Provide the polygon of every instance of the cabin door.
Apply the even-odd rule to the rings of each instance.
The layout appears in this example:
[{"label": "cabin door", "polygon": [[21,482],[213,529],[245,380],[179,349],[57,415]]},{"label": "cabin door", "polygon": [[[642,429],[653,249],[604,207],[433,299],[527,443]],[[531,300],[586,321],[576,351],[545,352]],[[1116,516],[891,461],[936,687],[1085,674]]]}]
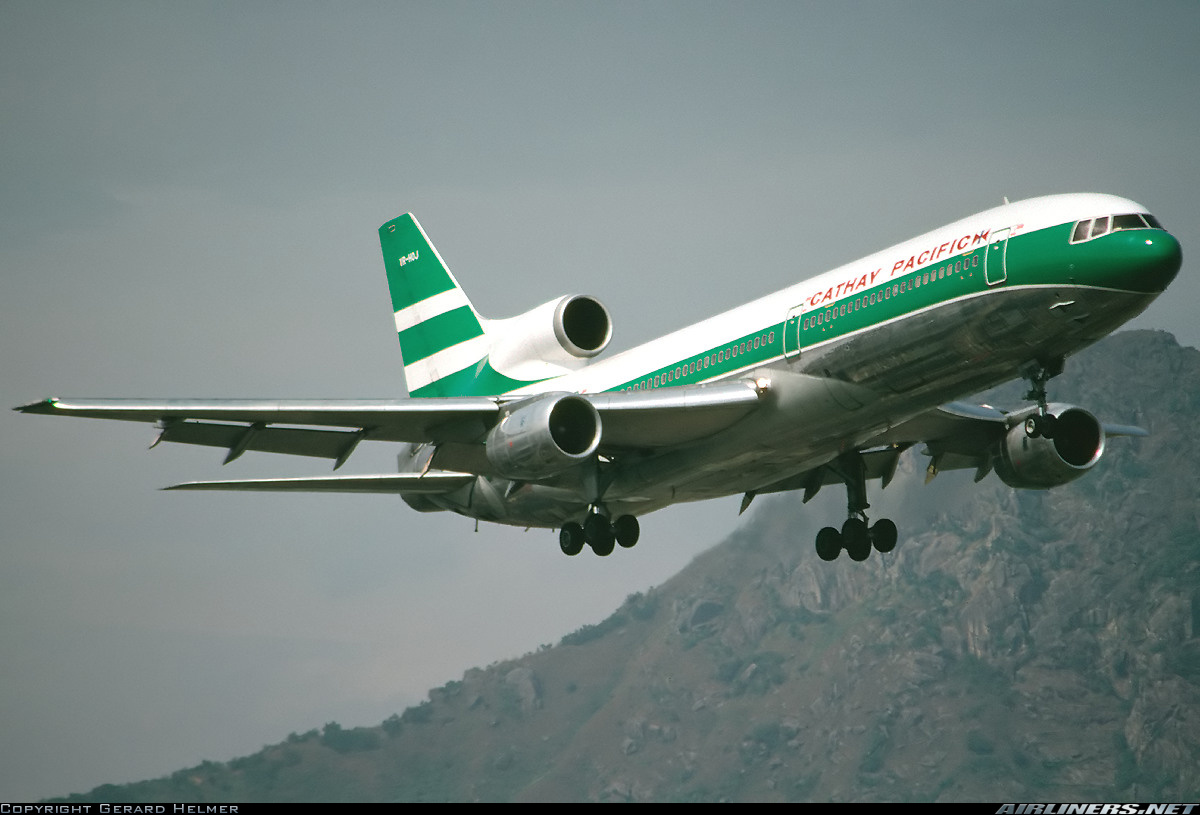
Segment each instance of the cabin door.
[{"label": "cabin door", "polygon": [[793,361],[800,357],[800,338],[802,333],[804,304],[790,308],[783,329],[783,348],[785,359]]},{"label": "cabin door", "polygon": [[985,255],[985,278],[988,285],[992,286],[1004,282],[1007,276],[1006,267],[1006,257],[1010,228],[1006,227],[992,232]]}]

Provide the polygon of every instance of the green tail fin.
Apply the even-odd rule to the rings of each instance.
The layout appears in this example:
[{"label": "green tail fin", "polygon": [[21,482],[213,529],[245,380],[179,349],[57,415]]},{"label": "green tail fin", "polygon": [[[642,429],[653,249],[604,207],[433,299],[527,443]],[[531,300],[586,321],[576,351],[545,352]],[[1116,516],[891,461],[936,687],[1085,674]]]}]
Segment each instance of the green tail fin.
[{"label": "green tail fin", "polygon": [[441,396],[478,395],[484,383],[478,381],[486,366],[488,347],[482,320],[412,214],[405,214],[380,226],[379,234],[398,335],[404,361],[406,383],[411,396]]}]

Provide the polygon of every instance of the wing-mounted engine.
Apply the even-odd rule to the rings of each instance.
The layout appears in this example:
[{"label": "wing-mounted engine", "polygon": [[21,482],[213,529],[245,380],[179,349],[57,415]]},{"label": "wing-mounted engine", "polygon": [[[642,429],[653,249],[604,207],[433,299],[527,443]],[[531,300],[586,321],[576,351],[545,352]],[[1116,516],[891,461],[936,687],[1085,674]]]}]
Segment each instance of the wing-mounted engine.
[{"label": "wing-mounted engine", "polygon": [[600,301],[589,295],[567,295],[541,305],[521,315],[509,319],[488,321],[486,328],[490,346],[490,364],[500,373],[521,381],[533,381],[563,374],[583,366],[588,360],[602,352],[611,339],[612,325],[609,313]]},{"label": "wing-mounted engine", "polygon": [[516,480],[536,480],[551,476],[588,460],[598,448],[601,437],[601,421],[596,408],[584,398],[573,394],[558,393],[545,395],[507,407],[500,421],[491,431],[486,440],[486,456],[498,474]]},{"label": "wing-mounted engine", "polygon": [[1052,430],[1046,433],[1045,422],[1020,423],[1008,430],[993,452],[994,469],[1003,482],[1013,488],[1046,489],[1064,484],[1081,476],[1098,462],[1105,450],[1106,436],[1103,426],[1089,411],[1069,405],[1051,404],[1048,408]]}]

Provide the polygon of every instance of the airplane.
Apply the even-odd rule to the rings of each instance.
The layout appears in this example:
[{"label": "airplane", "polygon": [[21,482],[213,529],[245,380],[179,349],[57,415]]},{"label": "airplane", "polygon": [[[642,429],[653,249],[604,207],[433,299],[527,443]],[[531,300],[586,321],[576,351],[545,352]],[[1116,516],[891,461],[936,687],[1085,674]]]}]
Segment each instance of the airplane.
[{"label": "airplane", "polygon": [[[845,551],[856,562],[895,549],[899,531],[890,519],[868,519],[867,481],[891,482],[902,451],[923,443],[928,481],[945,469],[974,469],[976,482],[993,470],[1010,487],[1045,489],[1068,483],[1097,465],[1111,436],[1147,435],[1141,428],[1102,423],[1085,408],[1048,401],[1046,383],[1063,370],[1065,357],[1095,342],[1144,310],[1174,279],[1183,261],[1179,242],[1139,203],[1106,194],[1044,196],[1003,205],[949,224],[625,352],[597,361],[613,334],[609,311],[592,295],[564,295],[510,319],[488,320],[477,311],[415,218],[407,213],[380,226],[379,233],[409,399],[301,400],[48,399],[14,409],[22,412],[158,423],[160,441],[224,447],[226,464],[251,450],[331,459],[337,471],[363,441],[399,443],[399,473],[188,482],[164,489],[394,493],[419,512],[449,511],[482,521],[558,530],[561,552],[575,556],[587,545],[600,557],[638,543],[639,517],[675,503],[741,494],[743,512],[756,495],[800,490],[807,502],[825,485],[846,486],[846,521],[819,530],[816,555],[829,562]],[[1009,412],[954,400],[1019,377],[1029,382],[1029,405]]]}]

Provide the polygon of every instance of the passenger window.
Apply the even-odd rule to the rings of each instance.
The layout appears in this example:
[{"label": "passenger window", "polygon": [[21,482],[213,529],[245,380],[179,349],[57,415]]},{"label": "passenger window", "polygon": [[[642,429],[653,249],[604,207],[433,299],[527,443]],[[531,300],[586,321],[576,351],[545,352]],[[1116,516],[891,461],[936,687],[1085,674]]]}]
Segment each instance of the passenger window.
[{"label": "passenger window", "polygon": [[774,331],[770,331],[768,339],[770,343],[774,343]]}]

